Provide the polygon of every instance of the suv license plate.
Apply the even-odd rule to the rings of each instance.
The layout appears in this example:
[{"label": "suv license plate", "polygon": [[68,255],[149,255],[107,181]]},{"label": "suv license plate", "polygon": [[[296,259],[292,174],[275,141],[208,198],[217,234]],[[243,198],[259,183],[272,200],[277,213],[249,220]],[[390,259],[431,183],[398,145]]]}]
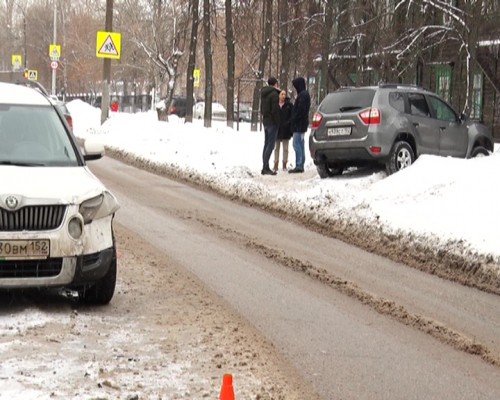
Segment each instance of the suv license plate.
[{"label": "suv license plate", "polygon": [[337,127],[333,128],[328,128],[328,136],[347,136],[351,134],[351,127]]},{"label": "suv license plate", "polygon": [[47,239],[36,239],[34,240],[0,240],[0,259],[10,258],[14,259],[47,258],[50,253],[50,241]]}]

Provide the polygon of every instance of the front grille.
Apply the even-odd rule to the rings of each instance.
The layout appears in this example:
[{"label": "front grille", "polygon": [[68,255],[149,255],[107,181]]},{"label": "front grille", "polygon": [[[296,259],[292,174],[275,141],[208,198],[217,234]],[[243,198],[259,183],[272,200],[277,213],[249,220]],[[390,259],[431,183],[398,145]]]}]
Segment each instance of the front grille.
[{"label": "front grille", "polygon": [[15,211],[11,211],[1,208],[0,209],[0,231],[42,231],[55,229],[61,225],[66,209],[66,205],[49,205],[45,206],[26,206]]},{"label": "front grille", "polygon": [[61,272],[63,258],[55,258],[48,260],[0,260],[0,279],[11,278],[32,278],[55,277]]}]

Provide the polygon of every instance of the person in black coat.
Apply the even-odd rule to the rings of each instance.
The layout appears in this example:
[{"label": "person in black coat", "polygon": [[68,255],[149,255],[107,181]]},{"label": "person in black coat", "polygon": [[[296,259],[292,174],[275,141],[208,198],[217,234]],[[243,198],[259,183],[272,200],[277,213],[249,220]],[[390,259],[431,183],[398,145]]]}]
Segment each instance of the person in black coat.
[{"label": "person in black coat", "polygon": [[274,152],[274,171],[277,172],[279,165],[280,151],[281,143],[283,146],[283,158],[282,156],[283,163],[282,165],[285,172],[287,168],[288,156],[289,140],[292,138],[291,121],[292,104],[285,90],[282,90],[279,95],[280,119]]},{"label": "person in black coat", "polygon": [[263,175],[276,175],[276,172],[270,169],[269,164],[270,158],[275,146],[279,123],[279,108],[278,104],[280,91],[277,84],[277,79],[271,76],[268,80],[268,86],[263,87],[261,91],[261,112],[265,137],[262,157],[263,161],[263,167],[261,173]]},{"label": "person in black coat", "polygon": [[291,173],[300,173],[304,172],[305,154],[305,150],[304,137],[309,125],[309,114],[311,102],[309,93],[306,89],[305,79],[302,77],[297,77],[292,82],[293,85],[297,92],[297,96],[292,109],[291,124],[293,135],[293,147],[295,151],[296,159],[296,167],[288,171]]}]

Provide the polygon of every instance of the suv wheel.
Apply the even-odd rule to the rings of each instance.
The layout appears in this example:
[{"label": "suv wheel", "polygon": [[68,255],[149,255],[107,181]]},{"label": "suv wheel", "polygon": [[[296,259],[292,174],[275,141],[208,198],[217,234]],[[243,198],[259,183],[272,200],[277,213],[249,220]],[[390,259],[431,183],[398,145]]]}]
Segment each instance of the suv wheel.
[{"label": "suv wheel", "polygon": [[343,172],[343,168],[341,167],[330,167],[326,164],[325,163],[321,163],[321,164],[316,165],[317,171],[321,179],[326,179],[324,178],[332,177],[337,175],[341,175]]},{"label": "suv wheel", "polygon": [[386,164],[386,170],[388,175],[395,173],[402,169],[411,166],[415,160],[415,155],[413,150],[409,143],[404,141],[400,141],[395,143],[391,152],[389,160]]},{"label": "suv wheel", "polygon": [[481,146],[477,146],[472,150],[471,157],[471,158],[488,156],[489,154],[488,150],[485,148]]},{"label": "suv wheel", "polygon": [[116,249],[110,265],[108,271],[101,279],[91,286],[78,291],[80,301],[85,304],[102,305],[108,304],[111,300],[114,294],[116,284],[117,268]]}]

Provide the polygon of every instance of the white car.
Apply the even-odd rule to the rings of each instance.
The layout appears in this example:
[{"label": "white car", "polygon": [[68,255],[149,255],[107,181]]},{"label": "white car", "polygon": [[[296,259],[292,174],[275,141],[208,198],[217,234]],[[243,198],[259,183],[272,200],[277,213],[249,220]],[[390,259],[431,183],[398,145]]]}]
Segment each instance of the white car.
[{"label": "white car", "polygon": [[41,91],[18,84],[0,83],[0,289],[33,288],[66,288],[77,292],[81,302],[96,304],[106,304],[111,301],[115,290],[117,269],[116,250],[112,222],[119,205],[114,195],[94,176],[86,165],[86,161],[102,158],[105,148],[101,144],[83,143],[83,155],[61,111]]},{"label": "white car", "polygon": [[[227,115],[225,107],[221,104],[216,102],[212,102],[212,120],[227,120]],[[193,107],[193,118],[200,119],[204,119],[205,102],[197,102]]]}]

